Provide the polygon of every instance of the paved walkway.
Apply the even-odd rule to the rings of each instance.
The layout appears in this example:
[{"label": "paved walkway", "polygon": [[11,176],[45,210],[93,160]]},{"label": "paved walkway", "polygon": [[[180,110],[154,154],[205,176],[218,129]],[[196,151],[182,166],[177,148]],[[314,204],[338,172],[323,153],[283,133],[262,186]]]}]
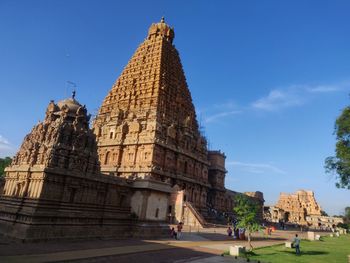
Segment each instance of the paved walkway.
[{"label": "paved walkway", "polygon": [[[240,245],[247,246],[247,241],[242,241],[234,240],[225,235],[225,229],[215,229],[211,231],[207,229],[200,233],[183,233],[182,240],[143,240],[101,241],[98,240],[86,242],[78,242],[44,243],[46,249],[43,249],[43,243],[21,244],[16,243],[7,245],[8,251],[5,246],[0,242],[0,262],[49,262],[66,261],[89,262],[112,262],[116,260],[109,261],[106,257],[113,257],[118,256],[138,253],[140,254],[155,251],[163,251],[177,249],[183,251],[188,250],[206,253],[195,258],[191,261],[187,258],[185,262],[191,262],[195,263],[204,262],[227,262],[227,257],[217,256],[230,249],[229,246],[236,245]],[[256,234],[253,243],[253,247],[260,247],[283,243],[287,240],[291,240],[296,232],[288,231],[276,231],[273,235],[266,238]],[[166,261],[167,262],[183,262],[180,260]],[[305,233],[301,233],[301,238],[305,237]],[[230,256],[230,263],[234,259]],[[104,258],[108,260],[101,260]],[[153,262],[160,262],[156,260]],[[154,257],[157,257],[155,253]]]}]

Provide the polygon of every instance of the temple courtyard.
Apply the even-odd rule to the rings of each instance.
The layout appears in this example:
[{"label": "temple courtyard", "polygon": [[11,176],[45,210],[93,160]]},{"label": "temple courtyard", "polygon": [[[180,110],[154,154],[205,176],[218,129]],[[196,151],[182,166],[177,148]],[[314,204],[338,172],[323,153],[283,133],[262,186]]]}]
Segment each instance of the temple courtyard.
[{"label": "temple courtyard", "polygon": [[[183,234],[181,240],[168,239],[154,240],[141,240],[137,239],[119,240],[92,240],[61,242],[53,241],[44,244],[38,243],[20,243],[5,239],[0,241],[0,262],[124,262],[247,262],[245,258],[235,258],[228,255],[229,247],[237,245],[248,246],[246,241],[234,240],[226,235],[226,228],[188,229]],[[315,262],[316,258],[320,262],[347,262],[347,256],[350,252],[350,235],[342,235],[338,237],[329,237],[329,232],[320,232],[321,241],[306,241],[307,233],[294,230],[277,230],[268,236],[262,233],[254,234],[253,243],[255,255],[248,256],[251,262],[301,262]],[[293,249],[284,247],[285,242],[291,240],[297,232],[302,239],[301,245],[302,256],[296,256]]]}]

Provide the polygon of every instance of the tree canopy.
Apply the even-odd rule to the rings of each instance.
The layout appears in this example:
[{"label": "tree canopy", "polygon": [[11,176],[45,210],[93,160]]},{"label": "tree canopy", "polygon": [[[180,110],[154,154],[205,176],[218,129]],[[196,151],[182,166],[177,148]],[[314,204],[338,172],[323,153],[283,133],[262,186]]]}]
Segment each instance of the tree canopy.
[{"label": "tree canopy", "polygon": [[350,221],[350,207],[346,207],[345,210],[345,218],[349,223]]},{"label": "tree canopy", "polygon": [[330,216],[323,210],[319,211],[321,212],[321,216]]},{"label": "tree canopy", "polygon": [[237,222],[237,227],[241,228],[245,228],[247,231],[248,241],[249,247],[250,245],[250,250],[253,250],[253,247],[251,243],[251,233],[260,230],[260,226],[259,221],[257,217],[258,206],[256,202],[254,202],[250,197],[249,199],[246,195],[240,194],[239,194],[235,197],[234,202],[235,206],[234,207],[234,212],[237,218],[238,224]]},{"label": "tree canopy", "polygon": [[4,175],[4,169],[11,164],[12,159],[10,157],[6,157],[4,158],[0,158],[0,177]]},{"label": "tree canopy", "polygon": [[346,107],[341,114],[337,119],[335,125],[336,143],[335,156],[330,157],[326,158],[325,163],[326,173],[336,173],[338,182],[335,184],[339,188],[345,188],[350,189],[350,107]]}]

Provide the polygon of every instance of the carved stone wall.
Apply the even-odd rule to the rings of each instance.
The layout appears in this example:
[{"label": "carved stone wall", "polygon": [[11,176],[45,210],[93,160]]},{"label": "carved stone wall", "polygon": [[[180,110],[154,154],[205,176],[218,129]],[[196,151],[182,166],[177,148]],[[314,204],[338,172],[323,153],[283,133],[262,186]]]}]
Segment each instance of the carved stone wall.
[{"label": "carved stone wall", "polygon": [[126,233],[131,234],[130,209],[131,188],[124,179],[99,174],[100,172],[95,136],[88,126],[89,117],[84,106],[80,105],[73,97],[55,104],[52,100],[47,109],[44,121],[37,124],[25,138],[10,167],[6,168],[5,184],[3,194],[0,199],[0,228],[3,234],[21,239],[32,240],[41,239],[114,236],[126,237]]},{"label": "carved stone wall", "polygon": [[321,214],[321,209],[316,200],[313,191],[298,190],[295,194],[291,194],[281,193],[278,201],[275,207],[284,210],[284,222],[291,222],[299,224],[306,224],[306,217],[311,215],[320,216]]},{"label": "carved stone wall", "polygon": [[[233,205],[232,196],[227,194],[225,186],[225,155],[219,151],[208,151],[206,138],[200,133],[194,107],[178,52],[173,44],[174,36],[174,30],[161,19],[160,23],[152,24],[148,32],[147,38],[141,43],[105,98],[93,123],[93,127],[98,143],[98,151],[102,173],[135,180],[152,180],[167,183],[172,187],[176,185],[179,189],[170,196],[169,206],[174,210],[177,206],[175,195],[180,194],[184,202],[191,202],[194,208],[206,215],[207,207],[213,207],[221,211],[232,211]],[[178,220],[183,215],[174,215],[175,210],[169,212],[172,218]],[[140,206],[133,197],[134,210],[139,212]]]},{"label": "carved stone wall", "polygon": [[72,98],[59,102],[57,106],[52,100],[48,106],[44,121],[34,126],[31,132],[25,137],[20,149],[13,159],[11,166],[15,167],[23,165],[27,165],[31,167],[46,167],[62,169],[68,169],[73,172],[82,173],[95,174],[99,172],[99,161],[96,152],[97,148],[95,136],[88,127],[89,118],[86,114],[86,108],[78,103],[75,99]]},{"label": "carved stone wall", "polygon": [[270,208],[266,213],[265,217],[270,221],[276,222],[281,221],[286,222],[290,222],[301,225],[306,225],[313,228],[322,229],[331,228],[341,222],[338,218],[321,216],[321,208],[318,204],[315,198],[313,191],[300,190],[293,194],[281,193],[278,201],[275,207]]},{"label": "carved stone wall", "polygon": [[312,227],[313,228],[324,230],[329,230],[333,228],[336,228],[338,224],[343,224],[344,222],[343,218],[339,217],[321,216],[317,216],[313,215],[311,216],[307,216],[306,219],[308,226]]},{"label": "carved stone wall", "polygon": [[224,190],[225,188],[225,174],[226,176],[225,160],[226,156],[222,153],[219,151],[209,151],[208,154],[208,158],[210,162],[209,173],[209,181],[213,189]]},{"label": "carved stone wall", "polygon": [[131,179],[141,178],[146,179],[150,178],[156,180],[181,185],[186,192],[185,196],[199,207],[206,207],[206,193],[209,186],[208,177],[208,168],[209,164],[207,154],[206,141],[199,131],[194,108],[181,63],[178,52],[172,42],[174,38],[174,30],[162,21],[151,26],[147,38],[138,48],[104,100],[93,125],[98,143],[98,150],[102,168],[102,172]]}]

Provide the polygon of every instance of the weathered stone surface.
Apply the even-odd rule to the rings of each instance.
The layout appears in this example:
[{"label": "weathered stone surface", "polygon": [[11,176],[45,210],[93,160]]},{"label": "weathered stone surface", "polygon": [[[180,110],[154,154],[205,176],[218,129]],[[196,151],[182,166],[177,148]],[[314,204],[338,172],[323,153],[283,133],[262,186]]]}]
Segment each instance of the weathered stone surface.
[{"label": "weathered stone surface", "polygon": [[[178,52],[172,42],[174,38],[174,31],[163,21],[151,26],[146,40],[140,45],[104,100],[93,125],[97,140],[102,172],[131,179],[142,178],[149,178],[165,182],[169,182],[171,186],[178,185],[185,190],[186,199],[199,207],[205,207],[209,185],[208,176],[209,161],[206,141],[199,131],[196,115],[179,56]],[[219,176],[223,189],[223,180],[226,172],[223,167],[223,171]]]},{"label": "weathered stone surface", "polygon": [[21,239],[34,240],[40,239],[115,236],[125,237],[131,232],[130,215],[130,188],[127,183],[119,178],[101,175],[99,164],[95,137],[88,125],[89,117],[84,106],[80,105],[73,97],[56,104],[51,100],[46,112],[45,120],[36,125],[24,140],[10,167],[6,168],[6,181],[3,194],[0,200],[0,229],[7,235]]},{"label": "weathered stone surface", "polygon": [[306,224],[306,215],[321,215],[321,210],[315,199],[313,191],[307,191],[301,190],[293,194],[289,194],[281,193],[276,207],[281,209],[285,211],[286,221],[293,222],[301,224]]},{"label": "weathered stone surface", "polygon": [[325,229],[334,228],[338,223],[342,223],[344,221],[340,218],[324,216],[321,216],[321,209],[316,200],[313,191],[298,190],[295,194],[291,194],[281,193],[278,201],[275,206],[269,206],[265,207],[264,212],[264,217],[266,221],[273,222],[290,222],[296,224],[302,225],[306,225],[310,227],[321,229]]},{"label": "weathered stone surface", "polygon": [[[179,221],[182,215],[175,215],[175,210],[179,203],[175,203],[177,193],[183,197],[182,205],[186,202],[191,202],[196,209],[206,215],[208,206],[218,211],[232,211],[233,204],[231,192],[226,190],[224,183],[226,173],[225,164],[225,155],[219,151],[208,151],[206,138],[200,132],[193,103],[178,52],[173,44],[174,36],[174,30],[161,19],[160,23],[152,24],[147,37],[143,43],[139,46],[108,94],[104,100],[94,121],[93,127],[98,143],[98,151],[103,173],[134,180],[139,179],[147,179],[169,183],[174,190],[174,194],[169,203],[169,218]],[[249,195],[253,198],[257,198],[262,208],[263,196]],[[140,217],[140,209],[132,206],[133,211]]]}]

